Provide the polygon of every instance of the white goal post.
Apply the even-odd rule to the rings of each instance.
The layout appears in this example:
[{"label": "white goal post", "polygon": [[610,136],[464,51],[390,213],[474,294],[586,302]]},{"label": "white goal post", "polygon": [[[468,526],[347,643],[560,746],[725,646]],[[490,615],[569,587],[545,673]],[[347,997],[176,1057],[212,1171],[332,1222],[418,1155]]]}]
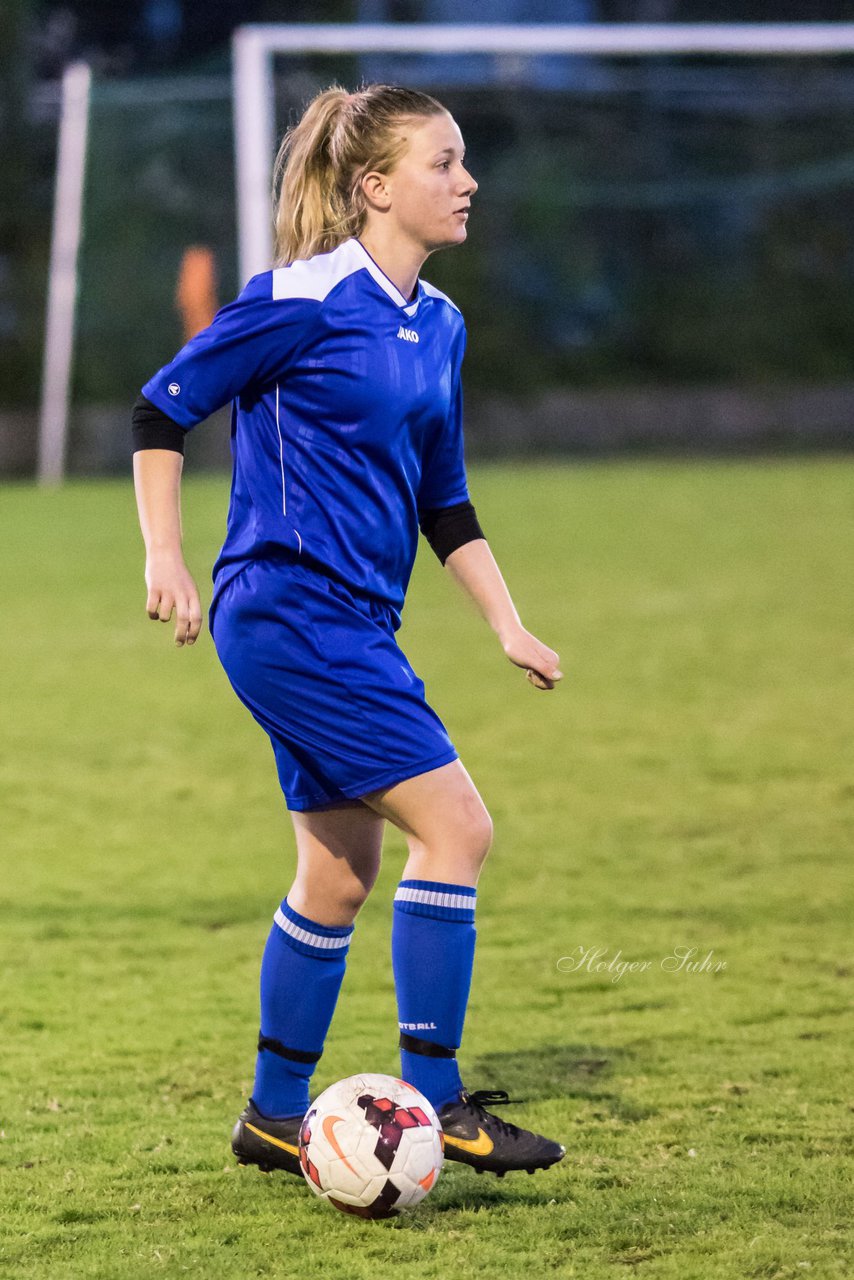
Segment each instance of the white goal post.
[{"label": "white goal post", "polygon": [[630,57],[665,55],[828,56],[854,52],[854,23],[504,25],[410,24],[353,25],[345,24],[255,24],[238,27],[233,34],[233,87],[239,265],[241,282],[269,268],[272,260],[271,172],[276,142],[272,62],[275,54],[339,53],[405,53],[526,55],[547,54],[604,55]]},{"label": "white goal post", "polygon": [[82,230],[82,215],[92,70],[87,63],[71,63],[63,74],[61,115],[59,128],[50,262],[48,276],[38,447],[37,478],[41,485],[53,485],[62,480],[65,471],[78,273],[78,259]]}]

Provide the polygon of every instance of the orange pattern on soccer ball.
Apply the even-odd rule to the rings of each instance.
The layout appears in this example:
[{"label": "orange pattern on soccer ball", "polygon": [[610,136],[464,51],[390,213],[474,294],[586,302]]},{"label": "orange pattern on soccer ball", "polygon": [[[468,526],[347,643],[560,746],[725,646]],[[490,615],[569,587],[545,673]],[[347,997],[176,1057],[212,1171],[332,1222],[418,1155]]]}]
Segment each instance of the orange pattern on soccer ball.
[{"label": "orange pattern on soccer ball", "polygon": [[358,1176],[357,1170],[350,1164],[335,1137],[334,1132],[334,1125],[344,1119],[344,1117],[330,1115],[323,1118],[322,1128],[324,1135],[336,1153],[343,1163],[354,1175]]}]

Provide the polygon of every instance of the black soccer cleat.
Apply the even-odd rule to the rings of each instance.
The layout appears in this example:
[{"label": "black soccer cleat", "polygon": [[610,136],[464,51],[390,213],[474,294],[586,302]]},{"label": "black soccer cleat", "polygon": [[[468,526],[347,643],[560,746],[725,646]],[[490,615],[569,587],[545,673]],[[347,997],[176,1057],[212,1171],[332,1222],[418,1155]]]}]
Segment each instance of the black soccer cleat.
[{"label": "black soccer cleat", "polygon": [[232,1134],[232,1149],[240,1165],[256,1165],[264,1174],[279,1170],[302,1177],[299,1154],[299,1134],[303,1115],[279,1120],[269,1119],[261,1115],[251,1099],[237,1121]]},{"label": "black soccer cleat", "polygon": [[547,1168],[561,1160],[566,1153],[563,1145],[507,1122],[487,1111],[484,1104],[500,1105],[510,1102],[508,1093],[498,1090],[480,1090],[470,1094],[464,1088],[457,1100],[446,1105],[437,1113],[444,1132],[444,1153],[446,1158],[468,1164],[479,1172],[492,1172],[502,1178],[507,1171],[525,1169],[530,1173]]}]

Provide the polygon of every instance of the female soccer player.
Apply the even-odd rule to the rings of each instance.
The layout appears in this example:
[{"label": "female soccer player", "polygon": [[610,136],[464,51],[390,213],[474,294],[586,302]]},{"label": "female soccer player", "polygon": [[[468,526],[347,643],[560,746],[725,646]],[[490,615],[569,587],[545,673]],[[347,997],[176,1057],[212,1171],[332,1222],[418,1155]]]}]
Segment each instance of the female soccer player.
[{"label": "female soccer player", "polygon": [[280,782],[295,827],[298,865],[294,882],[275,914],[261,968],[261,1026],[253,1094],[234,1130],[232,1146],[240,1162],[299,1173],[297,1136],[340,988],[355,917],[377,878],[386,819],[405,832],[410,853],[393,903],[392,957],[399,1016],[402,1076],[427,1096],[441,1117],[448,1156],[489,1172],[545,1168],[564,1157],[564,1146],[494,1117],[484,1106],[508,1101],[505,1091],[466,1091],[457,1064],[474,960],[476,884],[492,839],[492,819],[396,638],[420,528],[440,560],[479,607],[508,657],[538,688],[553,689],[561,676],[557,654],[524,629],[470,502],[464,465],[460,378],[466,330],[451,300],[418,277],[425,259],[436,250],[463,243],[475,182],[466,170],[460,128],[433,97],[397,86],[372,85],[352,94],[336,87],[319,94],[281,144],[276,268],[259,275],[145,385],[134,409],[135,481],[146,554],[147,616],[166,623],[176,611],[175,642],[193,645],[202,626],[199,594],[182,556],[179,493],[185,432],[231,399],[234,470],[226,540],[215,566],[210,626],[217,653],[237,694],[271,738]]}]

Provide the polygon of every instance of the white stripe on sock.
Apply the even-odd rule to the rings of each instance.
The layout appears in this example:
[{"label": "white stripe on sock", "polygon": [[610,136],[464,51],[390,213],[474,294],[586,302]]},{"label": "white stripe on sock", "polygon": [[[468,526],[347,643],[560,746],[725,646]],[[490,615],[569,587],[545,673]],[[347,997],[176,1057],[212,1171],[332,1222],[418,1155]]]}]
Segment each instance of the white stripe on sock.
[{"label": "white stripe on sock", "polygon": [[410,887],[398,887],[394,900],[418,902],[436,906],[474,910],[476,897],[472,895],[455,894]]},{"label": "white stripe on sock", "polygon": [[343,936],[326,936],[311,932],[297,925],[284,915],[281,908],[277,908],[274,917],[274,921],[282,930],[301,942],[323,949],[340,949],[347,946],[350,940],[350,934]]}]

